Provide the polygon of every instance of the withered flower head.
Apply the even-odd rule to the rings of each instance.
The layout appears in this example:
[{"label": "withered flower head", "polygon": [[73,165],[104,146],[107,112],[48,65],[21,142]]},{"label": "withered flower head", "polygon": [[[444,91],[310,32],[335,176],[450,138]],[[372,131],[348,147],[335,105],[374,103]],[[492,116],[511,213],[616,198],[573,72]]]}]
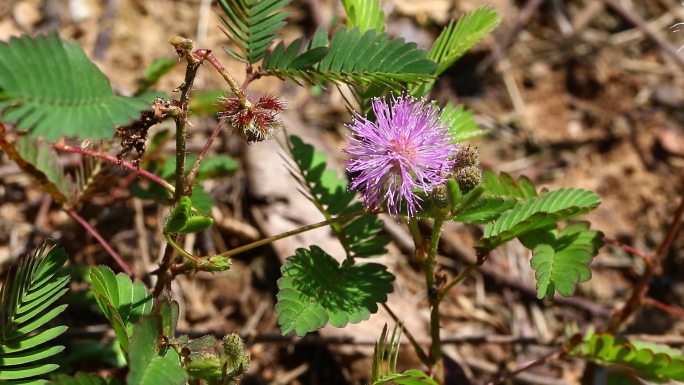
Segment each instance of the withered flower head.
[{"label": "withered flower head", "polygon": [[229,125],[235,133],[239,135],[248,143],[264,141],[273,137],[283,125],[278,116],[279,113],[285,110],[285,104],[281,99],[274,96],[262,96],[255,102],[251,100],[241,100],[239,97],[234,96],[230,97],[224,97],[219,100],[224,110],[218,114],[220,121]]}]

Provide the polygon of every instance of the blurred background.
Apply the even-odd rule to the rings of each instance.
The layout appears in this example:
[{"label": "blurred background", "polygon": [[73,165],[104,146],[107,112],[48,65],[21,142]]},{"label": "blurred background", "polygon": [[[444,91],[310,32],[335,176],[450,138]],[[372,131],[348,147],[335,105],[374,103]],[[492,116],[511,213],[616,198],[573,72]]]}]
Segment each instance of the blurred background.
[{"label": "blurred background", "polygon": [[[488,3],[502,16],[503,24],[438,80],[432,98],[457,102],[469,109],[488,135],[470,142],[478,147],[485,168],[529,177],[541,188],[580,187],[596,190],[603,198],[602,206],[586,218],[608,237],[649,253],[660,244],[684,188],[684,53],[676,52],[683,43],[684,6],[675,0],[382,0],[389,33],[427,48],[450,19]],[[644,264],[640,259],[610,245],[603,248],[592,265],[593,280],[581,285],[575,298],[548,303],[536,300],[533,275],[527,250],[513,242],[499,251],[443,304],[443,334],[451,384],[483,383],[501,372],[548,353],[568,323],[602,325],[614,307],[626,299]],[[366,322],[343,329],[328,327],[303,339],[280,336],[273,307],[280,264],[297,248],[319,243],[332,253],[338,247],[326,228],[236,256],[231,272],[180,277],[174,287],[174,296],[182,303],[180,330],[193,336],[239,331],[246,336],[253,363],[246,384],[363,384],[369,377],[372,346],[390,317],[381,310]],[[220,30],[216,4],[209,0],[0,0],[0,42],[22,34],[33,35],[56,31],[64,38],[77,41],[109,78],[117,92],[131,95],[148,65],[159,58],[175,58],[168,39],[177,35],[193,39],[198,47],[211,49],[240,82],[245,77],[244,67],[221,51],[229,42]],[[321,220],[319,212],[298,193],[287,172],[277,140],[247,146],[225,130],[214,151],[233,156],[240,167],[228,177],[202,182],[214,203],[212,213],[218,222],[212,231],[186,239],[186,248],[220,252],[253,240]],[[0,154],[0,267],[25,253],[35,239],[51,236],[67,249],[74,271],[100,263],[113,264],[98,243],[49,200],[4,154]],[[131,199],[135,192],[118,181],[128,175],[116,166],[108,166],[113,184],[78,210],[104,235],[141,277],[154,268],[163,241],[160,230],[166,210],[150,199]],[[331,165],[343,172],[340,149],[350,117],[339,89],[304,88],[270,77],[254,81],[247,92],[253,95],[274,94],[284,97],[289,107],[284,117],[287,129],[328,152]],[[67,313],[65,368],[98,371],[121,362],[86,291],[85,284],[76,282]],[[383,260],[399,278],[389,302],[418,340],[427,341],[428,310],[421,276],[410,256],[410,237],[394,220],[386,217],[387,232],[395,240]],[[311,36],[318,26],[329,28],[344,24],[344,12],[339,0],[294,0],[282,40],[289,42],[302,35]],[[198,152],[215,124],[211,102],[202,102],[225,92],[221,79],[209,68],[203,68],[196,81],[196,102],[189,141],[191,151]],[[684,306],[684,237],[680,233],[666,258],[663,272],[651,282],[650,298],[680,308]],[[654,307],[646,307],[629,323],[626,333],[677,346],[683,344],[684,320]],[[441,248],[443,274],[453,274],[473,258],[473,240],[482,230],[472,226],[448,226]],[[576,384],[585,376],[582,362],[565,360],[536,368],[515,378],[516,384]],[[155,88],[172,96],[184,75],[183,63],[159,81]],[[398,362],[401,369],[420,365],[407,348]],[[163,124],[152,133],[161,133],[173,126]],[[172,142],[158,151],[172,154]]]}]

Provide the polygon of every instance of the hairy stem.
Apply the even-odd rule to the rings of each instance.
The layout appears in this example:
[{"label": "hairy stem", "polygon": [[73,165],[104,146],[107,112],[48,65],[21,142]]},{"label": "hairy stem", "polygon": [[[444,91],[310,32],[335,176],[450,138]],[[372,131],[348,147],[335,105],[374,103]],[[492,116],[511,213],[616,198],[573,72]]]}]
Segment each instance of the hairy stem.
[{"label": "hairy stem", "polygon": [[228,72],[225,68],[220,62],[213,54],[211,50],[205,49],[198,49],[193,53],[197,56],[208,61],[224,79],[229,86],[231,90],[236,96],[240,102],[244,106],[249,106],[251,103],[247,99],[242,89],[235,80]]},{"label": "hairy stem", "polygon": [[433,227],[430,238],[428,253],[423,265],[424,267],[426,285],[430,307],[430,330],[432,343],[431,348],[429,366],[432,370],[436,369],[436,376],[439,382],[441,382],[442,373],[441,362],[440,318],[439,313],[439,291],[435,282],[435,271],[437,254],[441,230],[444,220],[443,218],[439,217],[434,220]]},{"label": "hairy stem", "polygon": [[119,161],[119,159],[114,156],[107,154],[95,151],[80,148],[59,143],[53,143],[52,147],[57,150],[63,152],[75,153],[95,158],[101,159],[114,164],[118,164],[125,168],[137,173],[141,176],[146,178],[160,185],[170,191],[175,193],[175,187],[160,177],[148,171],[136,166],[129,162],[123,161]]},{"label": "hairy stem", "polygon": [[123,259],[99,233],[99,232],[82,217],[72,208],[67,208],[69,209],[65,209],[66,213],[75,220],[89,233],[96,239],[105,250],[126,274],[130,276],[134,275],[133,271],[131,268]]}]

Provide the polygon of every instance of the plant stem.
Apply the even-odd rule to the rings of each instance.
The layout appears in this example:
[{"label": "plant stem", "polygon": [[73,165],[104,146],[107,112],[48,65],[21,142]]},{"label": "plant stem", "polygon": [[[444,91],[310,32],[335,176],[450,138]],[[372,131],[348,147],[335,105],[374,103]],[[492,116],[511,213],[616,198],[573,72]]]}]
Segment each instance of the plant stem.
[{"label": "plant stem", "polygon": [[652,259],[645,259],[645,270],[639,280],[635,285],[631,293],[630,297],[622,308],[614,312],[606,328],[608,332],[615,333],[626,320],[640,308],[643,303],[649,288],[651,280],[656,274],[661,267],[662,261],[670,248],[679,230],[684,214],[684,189],[681,194],[681,201],[679,206],[674,213],[666,234]]},{"label": "plant stem", "polygon": [[518,374],[530,369],[530,368],[545,364],[559,358],[575,347],[569,348],[565,347],[556,350],[546,355],[534,360],[527,364],[521,367],[507,373],[501,375],[494,380],[487,383],[487,385],[497,385],[505,382]]},{"label": "plant stem", "polygon": [[414,218],[407,219],[407,224],[415,246],[415,256],[418,260],[422,262],[426,257],[425,242],[424,238],[420,230],[418,225],[418,221]]},{"label": "plant stem", "polygon": [[164,238],[167,240],[168,244],[172,246],[175,250],[187,260],[195,266],[199,263],[198,259],[186,251],[180,246],[176,243],[172,236],[168,234],[164,234]]},{"label": "plant stem", "polygon": [[251,104],[247,99],[242,89],[235,80],[228,72],[225,68],[220,62],[213,54],[211,50],[205,49],[197,49],[194,53],[195,55],[208,61],[217,71],[224,79],[229,86],[231,90],[236,96],[240,102],[244,106],[248,106]]},{"label": "plant stem", "polygon": [[185,195],[191,195],[193,185],[201,164],[201,163],[208,153],[211,146],[218,136],[220,132],[221,127],[221,123],[217,123],[212,132],[209,138],[203,147],[191,169],[186,179],[185,190]]},{"label": "plant stem", "polygon": [[438,216],[434,221],[433,227],[430,238],[430,242],[427,257],[424,262],[425,279],[430,307],[430,330],[432,343],[431,348],[429,367],[434,370],[437,365],[436,372],[437,382],[441,382],[442,373],[441,362],[440,318],[439,313],[439,291],[435,283],[435,274],[436,260],[441,230],[444,219]]},{"label": "plant stem", "polygon": [[362,210],[332,218],[316,223],[298,228],[293,230],[270,237],[253,242],[222,253],[217,255],[228,257],[262,246],[273,242],[282,239],[325,226],[339,221],[348,219],[365,214],[366,212]]},{"label": "plant stem", "polygon": [[58,143],[53,143],[52,147],[57,150],[63,152],[75,153],[104,160],[111,163],[120,165],[123,167],[135,172],[144,177],[160,185],[170,191],[175,192],[175,187],[160,177],[146,170],[136,166],[129,162],[121,161],[114,156],[107,154]]},{"label": "plant stem", "polygon": [[614,239],[606,237],[604,237],[603,240],[606,243],[608,243],[620,248],[647,261],[653,260],[653,256],[643,252],[631,246]]},{"label": "plant stem", "polygon": [[101,245],[127,275],[132,276],[134,275],[133,271],[131,268],[123,259],[109,244],[99,233],[98,231],[83,218],[72,208],[65,208],[65,212],[77,222],[98,241]]}]

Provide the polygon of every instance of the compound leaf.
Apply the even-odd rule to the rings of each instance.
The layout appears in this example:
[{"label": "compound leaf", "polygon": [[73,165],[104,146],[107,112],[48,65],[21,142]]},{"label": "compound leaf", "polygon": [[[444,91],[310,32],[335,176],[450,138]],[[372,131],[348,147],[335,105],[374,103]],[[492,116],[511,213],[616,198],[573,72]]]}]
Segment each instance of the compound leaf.
[{"label": "compound leaf", "polygon": [[382,10],[382,5],[379,0],[342,0],[343,5],[347,16],[347,28],[351,29],[357,26],[362,34],[370,29],[382,34],[385,30],[384,14]]},{"label": "compound leaf", "polygon": [[41,383],[45,381],[34,378],[58,369],[58,365],[44,361],[63,351],[64,346],[47,344],[67,330],[66,326],[57,326],[38,331],[66,309],[66,305],[55,306],[55,302],[68,291],[67,284],[71,278],[62,267],[67,259],[63,249],[58,247],[48,248],[47,243],[43,243],[25,258],[21,259],[19,266],[9,273],[0,291],[0,382],[10,384],[17,383]]},{"label": "compound leaf", "polygon": [[593,258],[603,244],[603,236],[601,232],[589,230],[589,225],[585,221],[567,226],[562,231],[550,230],[537,230],[526,234],[519,239],[528,248],[533,250],[532,267],[535,271],[535,276],[537,280],[537,297],[541,299],[545,297],[551,299],[556,291],[563,296],[570,296],[574,293],[576,284],[591,279],[591,271],[589,266]]},{"label": "compound leaf", "polygon": [[266,51],[272,44],[276,34],[285,24],[288,13],[282,9],[291,0],[217,0],[218,4],[224,14],[219,15],[224,28],[223,32],[237,49],[223,48],[229,55],[238,60],[251,64],[255,63],[263,58]]},{"label": "compound leaf", "polygon": [[171,354],[161,354],[160,345],[162,330],[162,321],[158,314],[151,314],[142,317],[133,329],[130,345],[130,350],[128,355],[130,370],[126,379],[128,385],[181,385],[186,383],[187,375],[181,366],[177,355]]},{"label": "compound leaf", "polygon": [[282,333],[287,334],[293,331],[300,336],[318,329],[329,323],[336,327],[343,327],[350,323],[358,323],[367,319],[378,310],[378,303],[384,303],[392,289],[393,275],[387,271],[385,266],[374,263],[349,265],[341,264],[317,246],[311,246],[310,250],[299,248],[294,256],[289,257],[282,269],[282,277],[278,281],[279,292],[277,298],[276,310]]},{"label": "compound leaf", "polygon": [[297,40],[286,47],[281,43],[271,53],[266,55],[263,64],[263,70],[270,75],[292,79],[297,82],[301,80],[313,84],[322,84],[328,82],[338,82],[353,85],[381,85],[392,88],[399,88],[402,83],[416,84],[432,79],[436,64],[428,58],[426,52],[417,48],[415,43],[406,43],[403,38],[392,39],[385,33],[378,34],[375,30],[368,30],[362,34],[358,28],[347,29],[343,27],[328,42],[322,43],[320,39],[323,33],[318,32],[306,50],[298,55],[294,55],[305,48],[302,40]]},{"label": "compound leaf", "polygon": [[0,111],[4,120],[15,123],[19,129],[29,130],[32,136],[43,136],[50,142],[63,136],[94,140],[108,138],[113,135],[115,126],[124,124],[137,118],[140,111],[148,107],[148,103],[142,99],[124,97],[115,95],[107,78],[87,57],[80,46],[60,39],[55,32],[45,36],[31,37],[25,36],[11,38],[9,42],[0,44]]},{"label": "compound leaf", "polygon": [[600,196],[591,191],[580,189],[573,189],[566,188],[546,193],[538,197],[531,198],[525,201],[518,202],[513,208],[505,212],[494,221],[489,223],[485,229],[484,236],[475,247],[481,251],[486,252],[503,243],[533,230],[548,227],[560,221],[569,219],[588,212],[596,208],[601,202]]},{"label": "compound leaf", "polygon": [[484,131],[480,129],[472,118],[472,112],[465,110],[462,105],[455,105],[449,102],[442,110],[440,118],[443,123],[448,129],[453,143],[454,142],[462,142],[479,136],[484,135]]},{"label": "compound leaf", "polygon": [[570,355],[583,358],[587,360],[609,368],[623,368],[620,372],[625,372],[624,367],[630,368],[640,377],[648,381],[664,382],[669,380],[684,381],[684,357],[680,351],[676,351],[668,346],[637,341],[630,342],[629,340],[606,333],[589,333],[584,337],[582,342],[569,352]]}]

